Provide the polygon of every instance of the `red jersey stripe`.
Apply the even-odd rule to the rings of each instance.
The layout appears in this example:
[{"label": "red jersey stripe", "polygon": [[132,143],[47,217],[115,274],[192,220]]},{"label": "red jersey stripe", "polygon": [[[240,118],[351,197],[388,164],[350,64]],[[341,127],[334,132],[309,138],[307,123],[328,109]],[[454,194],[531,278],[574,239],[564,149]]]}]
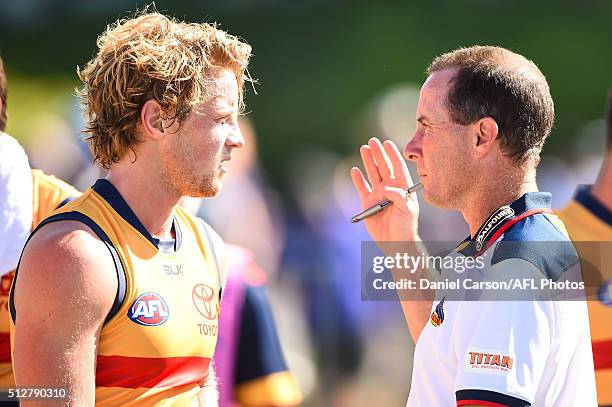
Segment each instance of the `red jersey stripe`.
[{"label": "red jersey stripe", "polygon": [[11,363],[12,359],[10,344],[10,334],[7,332],[0,332],[0,363]]},{"label": "red jersey stripe", "polygon": [[474,405],[484,406],[489,407],[508,407],[507,405],[489,401],[479,400],[461,400],[457,402],[457,406]]},{"label": "red jersey stripe", "polygon": [[210,359],[203,357],[178,357],[154,358],[98,355],[96,369],[96,386],[105,387],[140,388],[165,387],[178,387],[200,382],[207,377]]},{"label": "red jersey stripe", "polygon": [[612,340],[606,340],[604,341],[597,341],[592,343],[593,356],[594,360],[594,365],[595,369],[612,369]]}]

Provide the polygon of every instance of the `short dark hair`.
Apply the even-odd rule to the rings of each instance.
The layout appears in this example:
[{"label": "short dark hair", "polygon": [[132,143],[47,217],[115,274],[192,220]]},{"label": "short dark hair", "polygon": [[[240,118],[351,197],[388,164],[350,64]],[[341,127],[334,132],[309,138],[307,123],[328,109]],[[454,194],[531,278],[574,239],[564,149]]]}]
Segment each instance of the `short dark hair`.
[{"label": "short dark hair", "polygon": [[554,105],[545,77],[533,62],[520,55],[500,47],[490,46],[474,46],[469,48],[461,48],[435,58],[427,70],[428,75],[446,69],[456,69],[447,98],[447,105],[453,121],[459,124],[466,125],[488,116],[496,120],[499,128],[499,139],[502,150],[520,164],[533,160],[534,164],[538,163],[541,150],[546,139],[551,131],[554,119]]},{"label": "short dark hair", "polygon": [[4,69],[2,58],[0,56],[0,99],[1,103],[0,116],[0,131],[4,132],[6,127],[7,121],[6,106],[7,108],[7,82],[6,75]]},{"label": "short dark hair", "polygon": [[606,121],[607,141],[607,149],[609,152],[612,151],[612,86],[608,92],[607,102],[606,115]]}]

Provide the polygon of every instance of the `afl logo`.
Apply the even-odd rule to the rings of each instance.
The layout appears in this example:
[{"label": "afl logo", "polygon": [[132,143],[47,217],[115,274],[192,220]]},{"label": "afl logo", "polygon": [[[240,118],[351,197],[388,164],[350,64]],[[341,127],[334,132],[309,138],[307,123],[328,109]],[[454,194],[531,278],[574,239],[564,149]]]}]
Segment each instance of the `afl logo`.
[{"label": "afl logo", "polygon": [[169,317],[169,307],[163,298],[158,294],[151,292],[146,292],[148,293],[141,294],[133,303],[128,312],[129,319],[138,324],[145,326],[157,326],[166,322]]},{"label": "afl logo", "polygon": [[198,312],[204,317],[209,320],[215,320],[218,314],[216,297],[215,294],[215,290],[211,287],[205,284],[197,284],[193,287],[192,294],[192,299],[195,307]]}]

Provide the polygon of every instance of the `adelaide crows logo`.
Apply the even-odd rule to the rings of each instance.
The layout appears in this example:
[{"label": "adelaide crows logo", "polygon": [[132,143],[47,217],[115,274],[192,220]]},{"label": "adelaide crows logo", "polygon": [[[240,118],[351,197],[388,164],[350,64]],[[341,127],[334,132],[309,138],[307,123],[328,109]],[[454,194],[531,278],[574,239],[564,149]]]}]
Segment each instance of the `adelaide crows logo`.
[{"label": "adelaide crows logo", "polygon": [[444,314],[443,307],[445,299],[445,297],[443,297],[443,298],[438,304],[435,309],[435,310],[431,315],[430,320],[431,324],[435,327],[437,327],[443,323],[444,319]]}]

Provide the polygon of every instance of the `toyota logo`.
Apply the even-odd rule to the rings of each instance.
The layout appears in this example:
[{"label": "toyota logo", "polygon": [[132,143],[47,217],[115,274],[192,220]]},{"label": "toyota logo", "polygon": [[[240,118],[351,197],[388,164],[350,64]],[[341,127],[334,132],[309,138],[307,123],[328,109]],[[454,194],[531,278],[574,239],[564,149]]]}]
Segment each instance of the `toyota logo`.
[{"label": "toyota logo", "polygon": [[204,317],[209,320],[215,320],[217,316],[217,305],[215,293],[215,290],[209,286],[205,284],[197,284],[193,287],[192,294],[192,299],[195,307],[198,312]]}]

